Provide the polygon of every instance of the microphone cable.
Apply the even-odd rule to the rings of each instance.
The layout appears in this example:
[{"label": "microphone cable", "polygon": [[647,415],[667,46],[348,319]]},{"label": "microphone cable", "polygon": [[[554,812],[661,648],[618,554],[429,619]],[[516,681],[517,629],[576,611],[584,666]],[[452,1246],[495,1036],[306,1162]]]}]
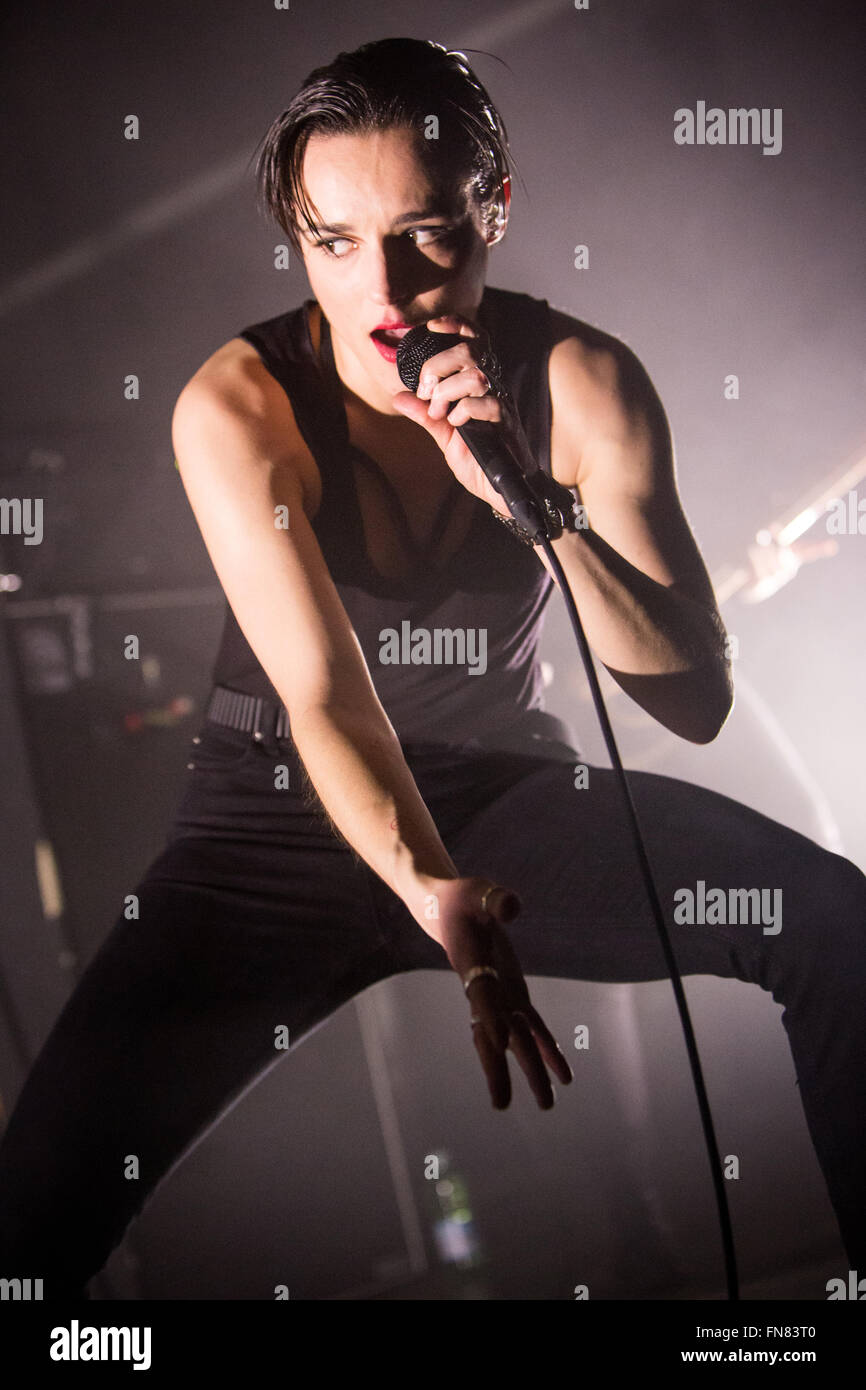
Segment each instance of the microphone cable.
[{"label": "microphone cable", "polygon": [[548,559],[563,597],[588,679],[593,701],[610,760],[625,802],[629,827],[673,988],[688,1055],[714,1185],[723,1249],[728,1297],[730,1301],[739,1301],[737,1267],[731,1222],[715,1131],[694,1032],[681,979],[641,831],[636,808],[606,709],[589,647],[572,593],[560,561],[548,537],[541,535],[538,540]]}]

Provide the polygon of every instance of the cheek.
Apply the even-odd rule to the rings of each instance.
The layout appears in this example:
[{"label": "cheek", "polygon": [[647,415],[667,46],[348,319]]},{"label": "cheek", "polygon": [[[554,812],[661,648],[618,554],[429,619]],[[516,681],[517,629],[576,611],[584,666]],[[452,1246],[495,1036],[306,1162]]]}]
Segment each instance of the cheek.
[{"label": "cheek", "polygon": [[311,286],[319,287],[323,295],[335,300],[351,298],[357,277],[343,259],[329,257],[324,251],[308,255],[305,261],[305,266]]},{"label": "cheek", "polygon": [[345,278],[328,273],[328,265],[311,255],[305,258],[305,268],[313,296],[320,305],[328,318],[332,318],[332,311],[338,308],[346,300],[346,291]]},{"label": "cheek", "polygon": [[480,275],[483,279],[486,268],[487,260],[487,244],[473,229],[469,231],[457,242],[453,259],[454,274],[471,279]]}]

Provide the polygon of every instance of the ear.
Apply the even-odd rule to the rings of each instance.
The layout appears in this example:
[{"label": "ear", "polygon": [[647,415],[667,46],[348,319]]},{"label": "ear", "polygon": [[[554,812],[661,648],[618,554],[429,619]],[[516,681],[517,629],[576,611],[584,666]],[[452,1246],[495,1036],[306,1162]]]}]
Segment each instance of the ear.
[{"label": "ear", "polygon": [[497,244],[504,236],[507,226],[509,217],[511,200],[511,177],[506,174],[503,178],[502,184],[504,213],[499,217],[495,226],[487,232],[487,241],[489,246]]}]

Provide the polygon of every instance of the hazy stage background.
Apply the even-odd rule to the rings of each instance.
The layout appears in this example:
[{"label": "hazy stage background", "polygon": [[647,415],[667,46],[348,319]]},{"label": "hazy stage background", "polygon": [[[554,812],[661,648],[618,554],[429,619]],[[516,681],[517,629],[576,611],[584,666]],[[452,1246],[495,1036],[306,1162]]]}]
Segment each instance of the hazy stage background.
[{"label": "hazy stage background", "polygon": [[[610,3],[345,3],[94,3],[13,5],[4,23],[6,123],[2,378],[5,390],[1,493],[46,499],[43,544],[0,536],[0,569],[10,577],[2,612],[4,851],[0,865],[1,1098],[7,1112],[56,1012],[161,842],[185,775],[186,747],[200,715],[223,612],[220,592],[173,463],[169,418],[179,389],[208,354],[244,326],[297,305],[309,292],[299,260],[274,269],[281,234],[256,213],[250,160],[258,140],[311,68],[369,39],[406,34],[500,57],[469,56],[504,114],[519,167],[510,232],[491,257],[490,283],[536,295],[626,340],[650,371],[673,426],[683,502],[712,575],[719,580],[745,566],[756,536],[864,453],[862,114],[854,6],[681,0]],[[94,1291],[110,1298],[270,1298],[281,1283],[297,1298],[569,1298],[580,1283],[596,1298],[721,1296],[723,1283],[712,1191],[671,988],[533,981],[534,998],[566,1049],[577,1025],[589,1025],[591,1048],[568,1053],[577,1077],[552,1114],[539,1113],[516,1066],[513,1108],[494,1114],[470,1040],[463,992],[449,975],[421,974],[382,984],[342,1010],[236,1106],[156,1193]],[[674,738],[614,691],[609,705],[626,763],[720,789],[866,865],[862,787],[863,537],[851,533],[764,602],[745,604],[742,584],[721,610],[737,646],[738,707],[717,742],[703,749]],[[745,1294],[822,1299],[825,1281],[848,1268],[801,1111],[779,1006],[755,987],[700,977],[687,983],[722,1151],[740,1155],[741,1179],[727,1184]],[[673,113],[698,104],[783,110],[782,148],[676,145]],[[556,600],[545,633],[549,707],[572,718],[590,759],[605,759],[570,634]],[[459,1265],[459,1227],[424,1171],[434,1153],[448,1160],[478,1262]],[[138,632],[143,659],[124,661],[122,638]],[[140,399],[124,399],[126,375],[140,378]],[[123,138],[128,115],[139,117],[139,139]],[[729,375],[739,378],[739,399],[724,395]],[[803,540],[828,539],[820,522]]]}]

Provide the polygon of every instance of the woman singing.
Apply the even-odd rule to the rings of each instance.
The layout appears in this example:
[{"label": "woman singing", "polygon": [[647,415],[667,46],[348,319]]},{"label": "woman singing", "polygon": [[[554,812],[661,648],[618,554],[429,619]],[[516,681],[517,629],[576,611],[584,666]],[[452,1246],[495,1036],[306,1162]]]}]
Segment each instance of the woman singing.
[{"label": "woman singing", "polygon": [[[503,121],[462,56],[417,40],[369,43],[314,72],[265,137],[258,164],[263,197],[303,260],[313,297],[230,338],[194,375],[177,399],[172,431],[181,477],[229,606],[206,716],[190,750],[187,787],[167,841],[75,990],[31,1072],[0,1149],[0,1271],[44,1277],[46,1297],[81,1296],[153,1189],[230,1103],[285,1054],[274,1040],[285,1029],[292,1047],[346,1001],[378,980],[411,969],[452,969],[467,993],[467,1027],[495,1107],[509,1105],[509,1051],[543,1110],[570,1069],[528,992],[524,974],[619,983],[663,978],[666,972],[613,772],[591,766],[585,786],[574,774],[580,756],[567,727],[543,710],[537,640],[553,580],[541,548],[525,541],[455,429],[469,420],[495,421],[519,454],[581,505],[564,511],[555,545],[595,654],[625,691],[668,730],[701,745],[718,735],[733,701],[724,630],[707,573],[679,503],[665,412],[640,362],[619,341],[524,294],[485,287],[489,252],[506,230],[511,190]],[[629,777],[680,970],[757,982],[781,1004],[807,1121],[853,1267],[866,1268],[866,881],[853,864],[729,798],[651,773]],[[743,885],[781,892],[780,930],[755,925],[676,925],[674,894],[699,879],[725,890]],[[395,361],[399,338],[420,324],[460,339],[425,362],[416,394],[403,389]]]}]

